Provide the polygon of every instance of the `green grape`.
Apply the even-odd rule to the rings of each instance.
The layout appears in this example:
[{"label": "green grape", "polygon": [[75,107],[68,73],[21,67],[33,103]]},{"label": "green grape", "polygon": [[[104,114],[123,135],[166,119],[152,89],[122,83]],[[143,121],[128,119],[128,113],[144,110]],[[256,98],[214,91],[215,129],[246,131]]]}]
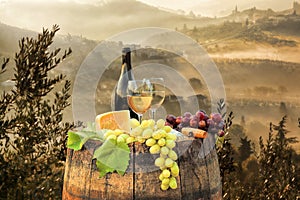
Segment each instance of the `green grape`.
[{"label": "green grape", "polygon": [[140,126],[140,124],[138,120],[134,118],[131,118],[130,121],[130,128],[134,129],[135,128],[139,126]]},{"label": "green grape", "polygon": [[169,170],[168,169],[164,169],[162,172],[163,176],[166,178],[170,177],[171,174]]},{"label": "green grape", "polygon": [[137,140],[137,142],[141,143],[145,143],[145,139],[140,137],[138,137]]},{"label": "green grape", "polygon": [[157,142],[158,145],[161,146],[165,146],[166,140],[164,138],[160,138]]},{"label": "green grape", "polygon": [[119,135],[117,138],[117,143],[125,143],[127,141],[124,139],[125,138]]},{"label": "green grape", "polygon": [[169,168],[173,166],[174,161],[170,158],[166,158],[168,159],[165,159],[165,166]]},{"label": "green grape", "polygon": [[169,185],[171,189],[176,189],[177,187],[177,181],[175,177],[171,177],[170,180]]},{"label": "green grape", "polygon": [[159,130],[154,132],[153,131],[152,137],[157,140],[159,140],[162,136]]},{"label": "green grape", "polygon": [[173,150],[169,150],[168,157],[175,161],[178,159],[177,153]]},{"label": "green grape", "polygon": [[169,148],[165,146],[163,146],[162,148],[161,146],[160,153],[163,155],[168,155],[169,151]]},{"label": "green grape", "polygon": [[169,187],[169,185],[167,185],[161,184],[161,189],[164,191],[168,189]]},{"label": "green grape", "polygon": [[135,142],[137,140],[133,137],[131,136],[126,139],[126,143],[129,144]]},{"label": "green grape", "polygon": [[163,178],[162,183],[164,185],[169,185],[170,181],[170,179],[168,178]]},{"label": "green grape", "polygon": [[164,127],[165,123],[166,122],[162,119],[159,119],[156,123],[156,125],[158,129],[162,129]]},{"label": "green grape", "polygon": [[179,168],[176,162],[175,161],[173,165],[170,169],[172,174],[173,176],[173,174],[178,176],[179,172]]},{"label": "green grape", "polygon": [[161,136],[162,137],[166,137],[167,135],[166,131],[162,129],[160,129],[159,132]]},{"label": "green grape", "polygon": [[151,147],[156,144],[156,140],[152,138],[148,138],[150,139],[147,139],[145,144],[147,145],[145,146]]},{"label": "green grape", "polygon": [[165,160],[164,158],[160,157],[159,157],[155,160],[155,164],[157,167],[161,167],[164,166]]},{"label": "green grape", "polygon": [[114,132],[115,135],[118,136],[124,133],[123,131],[119,129],[115,129]]},{"label": "green grape", "polygon": [[149,122],[149,129],[150,127],[153,131],[155,126],[155,121],[152,119],[148,120]]},{"label": "green grape", "polygon": [[140,126],[144,129],[147,129],[145,128],[149,127],[150,123],[149,120],[143,120]]},{"label": "green grape", "polygon": [[167,133],[166,139],[169,140],[171,140],[176,141],[177,137],[175,134],[171,133]]},{"label": "green grape", "polygon": [[126,140],[129,136],[130,135],[124,133],[120,135],[117,137],[122,137]]},{"label": "green grape", "polygon": [[164,178],[163,174],[161,173],[159,176],[159,180],[162,181]]},{"label": "green grape", "polygon": [[152,136],[153,132],[154,131],[150,128],[148,128],[144,130],[142,134],[142,137],[146,139],[150,138]]},{"label": "green grape", "polygon": [[132,135],[130,136],[136,136],[134,137],[141,136],[142,135],[143,129],[139,126],[131,130],[130,134]]},{"label": "green grape", "polygon": [[175,141],[173,140],[168,140],[167,138],[166,142],[166,146],[170,149],[174,148],[176,145]]},{"label": "green grape", "polygon": [[179,176],[179,172],[177,173],[175,173],[171,172],[172,177],[178,177]]},{"label": "green grape", "polygon": [[114,135],[114,131],[113,130],[109,130],[104,133],[104,137],[106,140],[108,136],[113,135]]},{"label": "green grape", "polygon": [[161,172],[162,171],[168,168],[164,165],[161,167],[160,168]]},{"label": "green grape", "polygon": [[149,152],[152,154],[158,154],[160,151],[160,146],[158,144],[154,144],[154,145],[150,147]]},{"label": "green grape", "polygon": [[110,135],[105,139],[108,140],[116,140],[117,138],[117,136],[115,135]]},{"label": "green grape", "polygon": [[164,125],[163,130],[167,133],[171,132],[172,128],[169,126],[165,126]]}]

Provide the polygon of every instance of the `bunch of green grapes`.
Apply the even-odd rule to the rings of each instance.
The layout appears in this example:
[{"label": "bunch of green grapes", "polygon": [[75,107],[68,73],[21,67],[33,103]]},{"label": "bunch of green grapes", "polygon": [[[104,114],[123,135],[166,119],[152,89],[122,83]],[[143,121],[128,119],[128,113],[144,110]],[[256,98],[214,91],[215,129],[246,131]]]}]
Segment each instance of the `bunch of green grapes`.
[{"label": "bunch of green grapes", "polygon": [[126,143],[127,139],[130,137],[128,133],[124,132],[125,131],[118,129],[114,129],[116,130],[107,130],[104,134],[104,139],[107,140],[112,140],[118,143],[122,142]]},{"label": "bunch of green grapes", "polygon": [[161,190],[167,190],[168,188],[175,189],[177,188],[177,181],[176,179],[179,175],[179,168],[176,162],[178,158],[177,153],[173,149],[176,145],[175,140],[176,142],[177,136],[171,133],[172,128],[169,126],[165,126],[165,122],[163,119],[159,119],[155,124],[155,120],[143,120],[141,124],[135,119],[131,119],[130,122],[131,130],[130,137],[127,138],[127,142],[129,143],[133,141],[137,141],[141,143],[145,143],[146,146],[149,147],[149,152],[152,154],[159,154],[159,157],[155,161],[155,165],[160,168],[161,172],[159,176],[159,180],[161,181]]},{"label": "bunch of green grapes", "polygon": [[176,145],[175,140],[176,142],[177,136],[171,133],[172,128],[169,126],[165,126],[165,122],[163,119],[159,119],[156,123],[153,119],[147,120],[143,120],[140,124],[138,120],[134,119],[130,119],[130,125],[131,129],[130,133],[127,133],[122,130],[118,129],[112,130],[107,130],[104,135],[104,140],[112,140],[118,143],[124,143],[131,144],[137,142],[144,144],[148,147],[151,154],[159,154],[159,157],[155,161],[155,165],[160,168],[161,172],[159,176],[159,180],[161,181],[161,189],[166,190],[170,188],[175,190],[177,187],[177,181],[176,179],[179,175],[179,167],[176,161],[178,158],[177,153],[173,149]]}]

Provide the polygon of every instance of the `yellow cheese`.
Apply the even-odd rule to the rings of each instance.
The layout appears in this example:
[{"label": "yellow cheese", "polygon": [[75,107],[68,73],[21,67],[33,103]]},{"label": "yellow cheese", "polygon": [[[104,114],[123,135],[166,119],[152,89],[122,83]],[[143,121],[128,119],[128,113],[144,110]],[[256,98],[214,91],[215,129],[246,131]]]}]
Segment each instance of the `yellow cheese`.
[{"label": "yellow cheese", "polygon": [[130,115],[129,110],[120,110],[122,111],[117,111],[107,112],[96,116],[95,123],[96,121],[96,127],[98,130],[101,129],[110,129],[112,130],[119,129],[123,130],[127,132],[130,132],[130,125],[129,121],[130,119]]}]

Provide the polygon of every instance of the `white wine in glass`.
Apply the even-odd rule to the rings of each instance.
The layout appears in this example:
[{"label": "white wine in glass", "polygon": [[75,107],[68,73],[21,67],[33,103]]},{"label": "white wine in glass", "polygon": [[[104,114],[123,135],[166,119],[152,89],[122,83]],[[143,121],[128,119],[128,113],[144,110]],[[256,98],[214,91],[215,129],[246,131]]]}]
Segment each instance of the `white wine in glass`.
[{"label": "white wine in glass", "polygon": [[144,113],[148,111],[151,105],[152,99],[152,87],[149,80],[148,79],[145,79],[141,80],[134,80],[128,81],[127,96],[127,98],[128,104],[133,111],[138,115],[140,123],[142,117]]}]

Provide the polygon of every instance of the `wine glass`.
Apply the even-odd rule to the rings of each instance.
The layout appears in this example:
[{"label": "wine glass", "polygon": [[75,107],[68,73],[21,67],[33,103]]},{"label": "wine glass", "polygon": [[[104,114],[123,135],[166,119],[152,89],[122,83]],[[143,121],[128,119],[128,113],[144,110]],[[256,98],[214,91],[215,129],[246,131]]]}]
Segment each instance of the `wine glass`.
[{"label": "wine glass", "polygon": [[127,96],[127,101],[130,108],[138,115],[139,121],[141,124],[141,119],[144,113],[150,108],[152,100],[152,86],[149,80],[150,79],[145,79],[141,80],[132,80],[128,81]]},{"label": "wine glass", "polygon": [[163,78],[151,78],[149,79],[152,87],[152,100],[150,110],[151,110],[152,118],[153,119],[155,118],[155,114],[157,109],[160,107],[163,102],[165,98],[165,83]]}]

